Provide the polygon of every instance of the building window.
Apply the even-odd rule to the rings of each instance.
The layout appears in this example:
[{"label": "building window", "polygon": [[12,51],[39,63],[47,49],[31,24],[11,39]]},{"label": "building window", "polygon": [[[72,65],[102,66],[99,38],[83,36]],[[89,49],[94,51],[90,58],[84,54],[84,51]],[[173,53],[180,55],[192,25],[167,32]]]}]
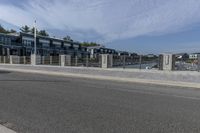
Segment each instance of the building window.
[{"label": "building window", "polygon": [[48,43],[42,43],[42,46],[46,48],[49,48],[50,46],[50,44]]},{"label": "building window", "polygon": [[78,47],[74,47],[74,50],[78,50]]},{"label": "building window", "polygon": [[4,37],[2,35],[0,38],[0,43],[3,43],[4,41]]},{"label": "building window", "polygon": [[4,42],[2,42],[6,44],[4,45],[11,45],[11,39],[6,37],[5,39],[4,37]]},{"label": "building window", "polygon": [[23,40],[22,42],[24,46],[31,47],[33,43],[31,42],[33,41],[27,40]]}]

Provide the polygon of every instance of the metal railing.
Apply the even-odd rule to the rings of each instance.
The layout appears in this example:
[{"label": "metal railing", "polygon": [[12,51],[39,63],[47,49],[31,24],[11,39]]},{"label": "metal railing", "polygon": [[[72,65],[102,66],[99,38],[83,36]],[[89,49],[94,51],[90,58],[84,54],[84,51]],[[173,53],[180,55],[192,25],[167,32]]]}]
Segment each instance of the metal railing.
[{"label": "metal railing", "polygon": [[31,64],[31,60],[30,56],[0,56],[0,63],[7,64]]},{"label": "metal railing", "polygon": [[83,57],[85,58],[77,57],[78,56],[71,58],[71,66],[77,66],[81,67],[79,66],[84,67],[101,67],[101,57],[100,56],[95,58]]},{"label": "metal railing", "polygon": [[113,67],[118,68],[122,68],[126,69],[124,68],[141,69],[158,69],[159,63],[159,62],[158,58],[148,58],[144,56],[130,56],[126,55],[118,56],[114,55],[116,56],[113,56]]},{"label": "metal railing", "polygon": [[56,65],[54,66],[59,65],[60,65],[60,57],[58,56],[37,56],[36,61],[38,65]]},{"label": "metal railing", "polygon": [[10,62],[10,57],[8,56],[0,56],[0,63],[9,64]]},{"label": "metal railing", "polygon": [[[76,56],[74,57],[70,57],[72,56],[68,57],[66,56],[64,60],[65,60],[65,66],[69,66],[84,67],[101,67],[101,56],[97,57],[97,58],[81,57]],[[39,65],[51,65],[60,66],[61,64],[61,57],[59,56],[37,56],[36,61],[38,66]]]},{"label": "metal railing", "polygon": [[[107,60],[108,64],[108,66],[110,66],[113,68],[136,69],[158,69],[163,66],[162,65],[163,60],[156,57],[136,56],[120,55],[122,56],[112,55],[114,56],[109,56]],[[44,65],[65,66],[84,67],[102,67],[102,63],[103,63],[102,59],[102,55],[96,56],[95,58],[91,58],[88,56],[82,57],[76,56],[72,57],[71,55],[64,55],[64,65],[62,63],[63,59],[61,59],[61,56],[37,56],[36,61],[38,66],[39,65]],[[200,69],[200,61],[197,59],[181,59],[175,58],[174,61],[174,71],[199,71]],[[5,64],[31,64],[31,56],[18,56],[12,55],[10,56],[0,56],[0,63]]]},{"label": "metal railing", "polygon": [[[112,56],[112,60],[111,58],[108,58],[108,62],[109,66],[111,66],[115,68],[127,68],[150,69],[157,68],[158,64],[159,64],[157,59],[153,59],[153,60],[138,57],[124,56]],[[65,59],[65,63],[64,66],[68,66],[85,67],[101,67],[102,65],[102,56],[100,55],[94,58],[91,58],[87,56],[85,57],[79,57],[77,56],[73,57],[69,56],[68,58],[66,55]],[[11,64],[31,64],[31,57],[29,56],[17,56],[11,55],[13,56],[0,56],[0,63]],[[61,57],[59,56],[37,56],[36,59],[37,65],[49,65],[60,66],[61,64]]]},{"label": "metal railing", "polygon": [[200,61],[199,63],[198,59],[181,59],[175,58],[175,71],[199,71],[200,69],[199,65]]}]

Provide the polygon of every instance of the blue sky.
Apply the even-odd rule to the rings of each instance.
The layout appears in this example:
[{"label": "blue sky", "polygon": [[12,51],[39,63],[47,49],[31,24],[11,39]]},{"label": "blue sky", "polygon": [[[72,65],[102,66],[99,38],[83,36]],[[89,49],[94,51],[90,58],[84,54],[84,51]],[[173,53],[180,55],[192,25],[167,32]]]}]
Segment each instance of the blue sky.
[{"label": "blue sky", "polygon": [[9,28],[18,28],[25,24],[32,26],[35,19],[37,19],[37,24],[39,29],[45,29],[55,36],[61,37],[69,34],[73,39],[80,41],[93,41],[101,43],[107,47],[141,53],[151,53],[174,52],[200,52],[200,0],[116,0],[42,0],[20,0],[20,2],[16,0],[0,0],[0,23]]}]

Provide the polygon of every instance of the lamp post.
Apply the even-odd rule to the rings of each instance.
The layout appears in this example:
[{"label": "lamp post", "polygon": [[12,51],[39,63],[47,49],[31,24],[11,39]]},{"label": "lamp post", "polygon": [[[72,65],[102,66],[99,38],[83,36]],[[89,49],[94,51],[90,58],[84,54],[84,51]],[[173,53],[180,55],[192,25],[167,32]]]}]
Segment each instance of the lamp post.
[{"label": "lamp post", "polygon": [[36,37],[36,21],[35,19],[34,25],[33,29],[34,27],[34,50],[32,51],[34,51],[31,55],[31,65],[35,66],[37,64],[36,61],[37,50],[36,45],[37,44],[36,40],[37,42]]},{"label": "lamp post", "polygon": [[34,51],[35,57],[37,53],[36,46],[36,21],[35,19],[34,28]]}]

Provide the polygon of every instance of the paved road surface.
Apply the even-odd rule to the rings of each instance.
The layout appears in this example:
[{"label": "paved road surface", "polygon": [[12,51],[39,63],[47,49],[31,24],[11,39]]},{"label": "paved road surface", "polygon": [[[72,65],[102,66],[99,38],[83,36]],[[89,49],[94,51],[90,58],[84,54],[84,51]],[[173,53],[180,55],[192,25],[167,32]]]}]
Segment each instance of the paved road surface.
[{"label": "paved road surface", "polygon": [[185,88],[157,86],[151,85],[125,83],[72,78],[50,76],[34,74],[29,74],[0,71],[0,124],[3,124],[16,131],[22,133],[200,133],[200,89]]}]

